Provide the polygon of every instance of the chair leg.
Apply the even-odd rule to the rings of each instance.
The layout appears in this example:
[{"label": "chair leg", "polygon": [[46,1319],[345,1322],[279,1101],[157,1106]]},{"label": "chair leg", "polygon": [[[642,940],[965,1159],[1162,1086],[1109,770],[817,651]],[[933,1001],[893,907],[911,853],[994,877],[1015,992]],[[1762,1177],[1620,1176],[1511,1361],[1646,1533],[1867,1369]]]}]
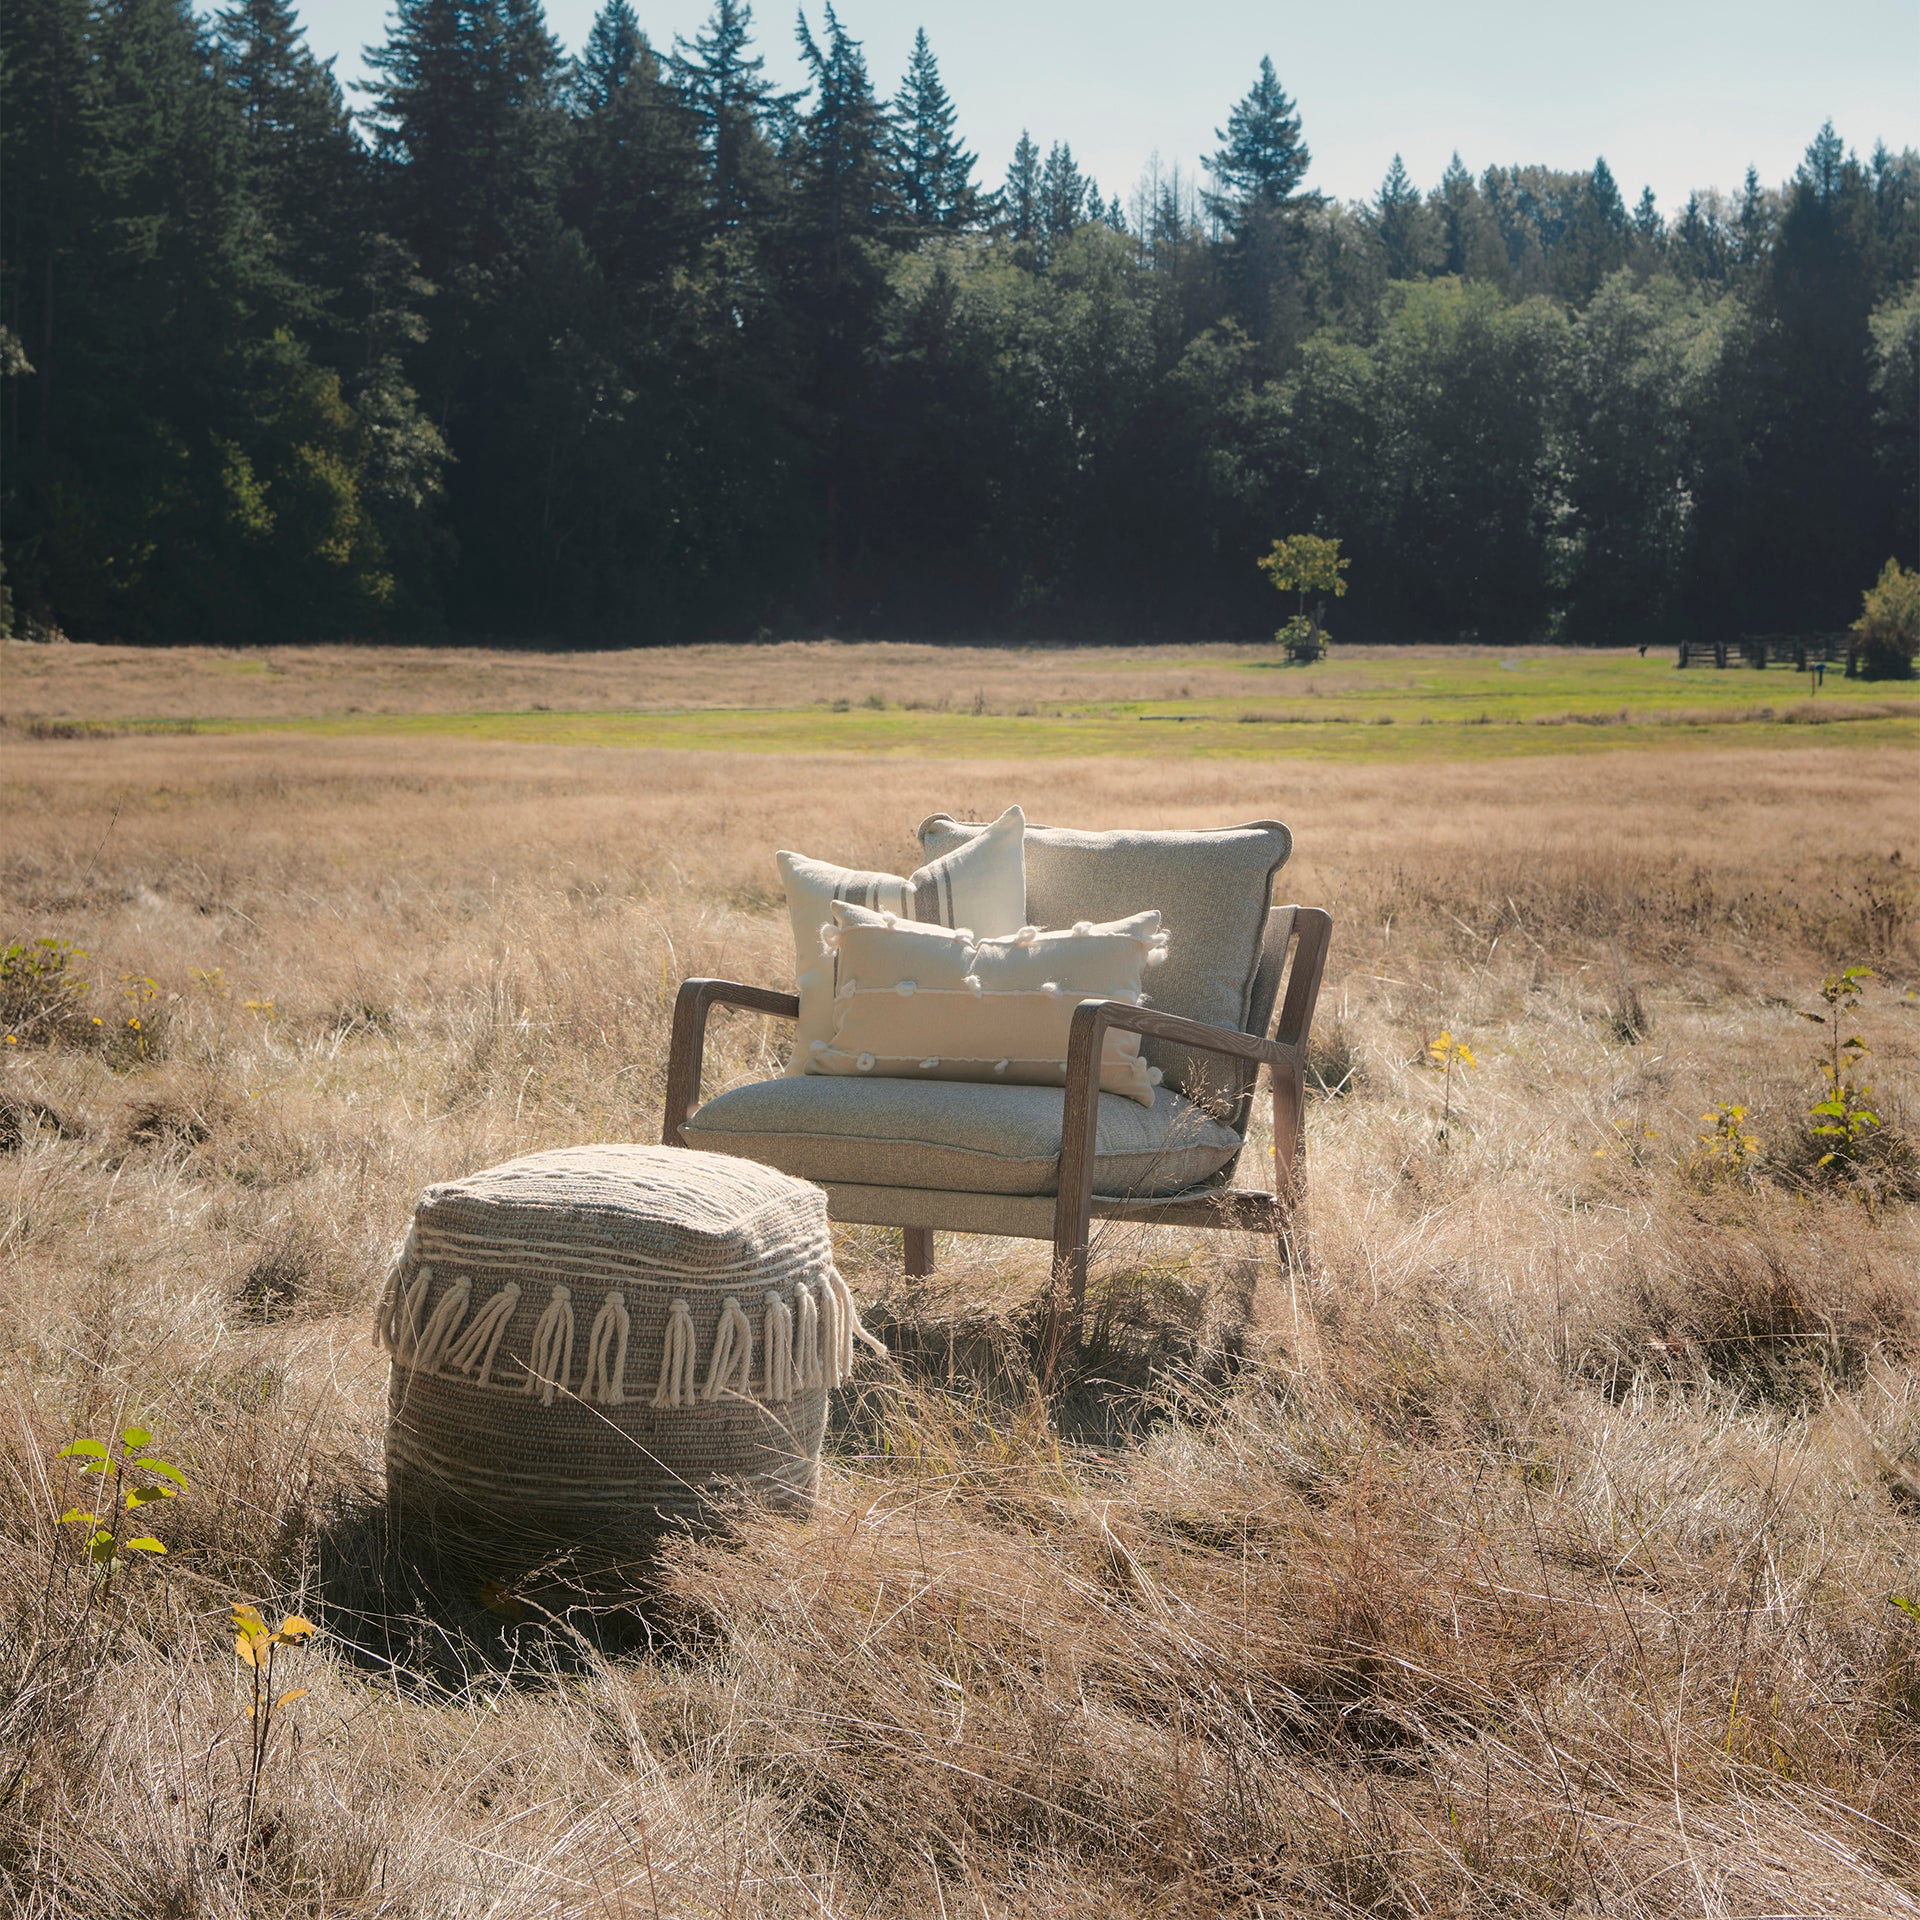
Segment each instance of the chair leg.
[{"label": "chair leg", "polygon": [[1069,1202],[1054,1212],[1054,1265],[1046,1296],[1046,1324],[1041,1335],[1041,1392],[1050,1392],[1061,1355],[1078,1353],[1081,1323],[1087,1314],[1087,1267],[1092,1229],[1091,1209],[1084,1197],[1078,1207]]},{"label": "chair leg", "polygon": [[[1306,1343],[1317,1324],[1311,1290],[1311,1265],[1308,1253],[1305,1221],[1297,1205],[1286,1205],[1279,1210],[1274,1227],[1275,1246],[1278,1270],[1286,1283],[1293,1347],[1296,1355],[1306,1351]],[[1303,1311],[1302,1290],[1303,1279],[1309,1288]]]},{"label": "chair leg", "polygon": [[1072,1341],[1077,1345],[1084,1313],[1089,1267],[1089,1232],[1084,1226],[1070,1244],[1055,1243],[1053,1268],[1058,1295],[1064,1298],[1067,1314],[1067,1330]]},{"label": "chair leg", "polygon": [[1080,1342],[1087,1284],[1099,1099],[1098,1070],[1102,1028],[1098,1002],[1087,1002],[1076,1008],[1070,1038],[1054,1222],[1052,1284],[1041,1369],[1042,1390],[1050,1390],[1055,1362],[1061,1350],[1077,1351]]},{"label": "chair leg", "polygon": [[910,1279],[923,1279],[931,1276],[935,1269],[933,1232],[932,1228],[908,1227],[903,1229],[905,1274]]},{"label": "chair leg", "polygon": [[1075,1236],[1056,1236],[1045,1317],[1041,1332],[1038,1373],[1042,1393],[1052,1392],[1055,1371],[1064,1353],[1077,1353],[1080,1341],[1089,1258],[1088,1237],[1084,1230]]}]

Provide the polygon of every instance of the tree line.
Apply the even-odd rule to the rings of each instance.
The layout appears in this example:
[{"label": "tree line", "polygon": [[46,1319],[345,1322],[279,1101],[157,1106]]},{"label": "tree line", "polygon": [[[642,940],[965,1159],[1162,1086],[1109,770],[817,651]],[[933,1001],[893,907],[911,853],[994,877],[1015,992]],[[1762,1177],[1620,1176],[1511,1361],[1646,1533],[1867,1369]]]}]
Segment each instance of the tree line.
[{"label": "tree line", "polygon": [[1610,171],[1453,164],[1424,192],[1397,158],[1371,201],[1347,205],[1314,191],[1301,113],[1266,60],[1196,174],[1157,168],[1122,200],[1085,176],[1065,139],[1023,137],[998,181],[968,147],[924,33],[891,96],[831,6],[797,26],[806,86],[784,93],[767,79],[746,0],[721,0],[693,38],[655,47],[626,0],[607,0],[579,57],[567,59],[534,0],[398,0],[357,113],[284,0],[237,0],[202,22],[186,0],[10,0],[0,51],[0,520],[12,625],[152,641],[427,635],[661,641],[774,632],[1142,637],[1259,634],[1274,618],[1255,560],[1282,531],[1338,536],[1352,562],[1343,636],[1647,641],[1672,635],[1838,629],[1889,556],[1920,559],[1920,154],[1877,146],[1864,163],[1825,125],[1790,182],[1695,195],[1669,220],[1646,191],[1630,206]]}]

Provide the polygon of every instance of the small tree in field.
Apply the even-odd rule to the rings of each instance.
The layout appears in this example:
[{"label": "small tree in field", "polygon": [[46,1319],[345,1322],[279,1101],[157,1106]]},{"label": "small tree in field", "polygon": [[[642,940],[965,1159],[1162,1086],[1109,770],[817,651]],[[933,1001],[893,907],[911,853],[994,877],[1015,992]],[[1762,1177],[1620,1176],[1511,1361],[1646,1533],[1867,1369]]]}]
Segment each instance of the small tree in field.
[{"label": "small tree in field", "polygon": [[1866,678],[1908,678],[1913,675],[1916,653],[1920,651],[1920,571],[1910,571],[1889,558],[1875,586],[1864,593],[1862,614],[1852,627],[1856,643],[1848,666]]},{"label": "small tree in field", "polygon": [[1270,552],[1256,563],[1278,590],[1298,593],[1296,613],[1274,636],[1292,659],[1317,659],[1324,653],[1330,637],[1306,612],[1307,594],[1344,596],[1348,586],[1342,575],[1351,562],[1339,556],[1339,539],[1300,534],[1276,540]]}]

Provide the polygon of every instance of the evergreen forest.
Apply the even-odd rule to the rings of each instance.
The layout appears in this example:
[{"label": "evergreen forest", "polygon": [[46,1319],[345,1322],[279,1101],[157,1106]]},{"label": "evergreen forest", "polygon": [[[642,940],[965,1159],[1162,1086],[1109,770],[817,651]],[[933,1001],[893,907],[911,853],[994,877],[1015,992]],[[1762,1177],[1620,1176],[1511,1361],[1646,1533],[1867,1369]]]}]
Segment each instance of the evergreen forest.
[{"label": "evergreen forest", "polygon": [[1341,638],[1636,641],[1841,628],[1888,557],[1920,561],[1920,154],[1876,144],[1865,161],[1827,124],[1790,181],[1699,193],[1668,213],[1610,173],[1458,161],[1424,189],[1396,159],[1371,201],[1345,204],[1315,191],[1308,122],[1271,63],[1223,79],[1217,151],[1129,186],[1087,178],[1062,127],[1025,136],[1004,163],[971,152],[924,33],[892,88],[829,5],[797,22],[807,86],[786,94],[769,82],[747,0],[720,0],[693,38],[655,45],[627,0],[607,0],[577,58],[564,54],[535,0],[397,0],[365,94],[350,102],[286,0],[241,0],[200,18],[186,0],[8,0],[0,53],[0,522],[12,630],[150,642],[434,637],[633,644],[774,633],[1139,638],[1257,637],[1285,612],[1253,563],[1279,533],[1337,535],[1352,563]]}]

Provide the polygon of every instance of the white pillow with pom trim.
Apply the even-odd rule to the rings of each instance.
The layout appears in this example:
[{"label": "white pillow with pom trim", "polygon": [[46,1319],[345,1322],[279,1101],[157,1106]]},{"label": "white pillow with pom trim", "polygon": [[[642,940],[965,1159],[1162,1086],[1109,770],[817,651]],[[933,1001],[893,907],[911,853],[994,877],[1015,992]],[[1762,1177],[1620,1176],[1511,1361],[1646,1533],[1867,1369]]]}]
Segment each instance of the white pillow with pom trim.
[{"label": "white pillow with pom trim", "polygon": [[800,1005],[794,1054],[787,1073],[803,1074],[816,1043],[831,1039],[834,1018],[832,958],[821,935],[836,901],[894,914],[899,921],[949,927],[966,926],[984,934],[1014,934],[1025,922],[1024,814],[1016,804],[964,844],[951,849],[906,876],[852,870],[785,850],[775,856],[786,896],[796,951],[796,984]]},{"label": "white pillow with pom trim", "polygon": [[[805,1071],[821,1073],[1064,1086],[1072,1012],[1085,999],[1113,999],[1141,1005],[1143,971],[1165,956],[1169,940],[1156,910],[1097,925],[1083,921],[1070,930],[1046,932],[1027,926],[1008,936],[979,939],[969,927],[951,930],[914,923],[893,913],[836,901],[823,937],[834,952],[832,1033],[809,1044]],[[1139,1035],[1110,1029],[1103,1037],[1099,1088],[1151,1106],[1161,1072],[1141,1060]]]}]

